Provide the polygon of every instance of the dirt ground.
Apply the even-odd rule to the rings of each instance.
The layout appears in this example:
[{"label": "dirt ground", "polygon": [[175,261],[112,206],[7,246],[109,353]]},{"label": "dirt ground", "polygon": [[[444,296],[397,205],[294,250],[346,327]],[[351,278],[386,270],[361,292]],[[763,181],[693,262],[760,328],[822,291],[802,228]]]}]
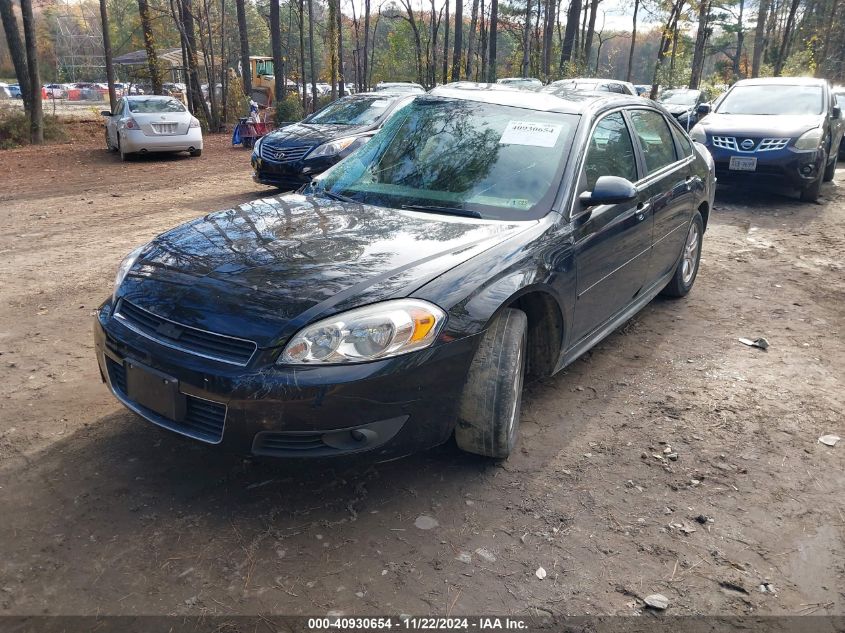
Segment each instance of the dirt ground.
[{"label": "dirt ground", "polygon": [[[845,614],[845,442],[831,448],[816,441],[827,432],[845,436],[845,275],[845,173],[825,187],[821,204],[802,204],[790,192],[719,190],[695,290],[685,301],[658,300],[566,371],[527,388],[519,453],[498,465],[460,453],[453,444],[397,461],[375,465],[364,460],[313,463],[258,462],[214,451],[148,424],[119,405],[100,382],[91,340],[92,310],[110,293],[115,268],[123,255],[163,230],[198,215],[272,193],[251,182],[247,152],[229,147],[226,137],[211,137],[203,158],[169,157],[122,163],[103,149],[100,129],[94,127],[89,142],[0,152],[0,550],[0,614],[479,614],[637,614],[646,595],[660,592],[670,600],[668,614]],[[769,351],[746,347],[737,339],[767,337]]]}]

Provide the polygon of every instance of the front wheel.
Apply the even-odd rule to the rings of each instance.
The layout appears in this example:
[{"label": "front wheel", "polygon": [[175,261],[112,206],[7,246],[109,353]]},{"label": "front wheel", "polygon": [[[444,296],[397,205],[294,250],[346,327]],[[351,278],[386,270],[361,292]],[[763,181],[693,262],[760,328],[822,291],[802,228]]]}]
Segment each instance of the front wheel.
[{"label": "front wheel", "polygon": [[528,319],[523,311],[507,307],[489,327],[483,336],[471,365],[460,403],[458,422],[455,431],[456,442],[462,450],[492,458],[505,459],[512,453],[516,443],[520,417],[522,389],[526,365],[527,331]]},{"label": "front wheel", "polygon": [[688,294],[692,287],[696,278],[699,267],[703,234],[703,221],[700,213],[696,211],[691,222],[681,256],[671,280],[660,293],[665,296],[679,298]]},{"label": "front wheel", "polygon": [[817,202],[820,196],[823,179],[824,174],[819,174],[817,178],[809,185],[800,190],[800,200],[804,202]]}]

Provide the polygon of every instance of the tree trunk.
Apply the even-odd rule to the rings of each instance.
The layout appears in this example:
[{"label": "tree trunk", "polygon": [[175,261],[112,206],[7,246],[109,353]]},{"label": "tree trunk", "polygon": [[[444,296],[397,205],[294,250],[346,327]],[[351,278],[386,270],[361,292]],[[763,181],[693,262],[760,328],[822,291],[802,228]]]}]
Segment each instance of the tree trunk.
[{"label": "tree trunk", "polygon": [[485,0],[481,0],[480,34],[481,50],[480,70],[479,81],[483,82],[487,82],[487,63],[489,51],[488,38],[488,31],[489,23],[485,9]]},{"label": "tree trunk", "polygon": [[473,64],[475,51],[474,51],[476,36],[476,29],[478,22],[478,16],[479,0],[473,0],[473,3],[471,13],[471,19],[468,38],[465,76],[469,80],[473,80]]},{"label": "tree trunk", "polygon": [[281,97],[284,86],[284,78],[281,69],[283,63],[280,21],[280,4],[279,0],[270,0],[269,9],[269,23],[274,75],[274,99],[277,100]]},{"label": "tree trunk", "polygon": [[697,89],[700,84],[703,69],[706,43],[709,33],[709,13],[711,0],[701,0],[699,8],[698,25],[692,63],[689,88],[693,89]]},{"label": "tree trunk", "polygon": [[[626,76],[626,81],[630,83],[631,82],[633,66],[633,59],[636,45],[637,27],[637,16],[640,4],[640,0],[634,0],[631,40],[628,56],[628,62]],[[702,0],[703,3],[706,0]]]},{"label": "tree trunk", "polygon": [[754,48],[752,60],[752,70],[751,75],[754,79],[759,76],[765,45],[765,31],[766,19],[769,6],[771,0],[760,0],[755,31]]},{"label": "tree trunk", "polygon": [[530,32],[531,18],[532,4],[531,0],[527,0],[526,4],[524,28],[522,42],[523,53],[520,74],[523,77],[527,77],[529,73],[529,69],[530,55],[529,51],[530,43]]},{"label": "tree trunk", "polygon": [[556,12],[557,4],[556,0],[548,0],[546,7],[545,25],[543,43],[543,53],[542,58],[541,73],[544,80],[549,80],[551,73],[551,69],[553,45],[554,29],[557,20]]},{"label": "tree trunk", "polygon": [[743,23],[745,0],[739,0],[739,12],[736,25],[737,31],[737,44],[736,53],[733,62],[733,75],[734,80],[740,79],[741,75],[740,66],[744,40],[744,27]]},{"label": "tree trunk", "polygon": [[343,13],[340,9],[340,0],[338,0],[337,21],[337,93],[338,97],[343,97],[346,93],[346,79],[343,75]]},{"label": "tree trunk", "polygon": [[299,46],[300,78],[299,82],[301,89],[301,95],[304,113],[308,113],[307,102],[307,93],[305,68],[305,0],[299,0]]},{"label": "tree trunk", "polygon": [[459,81],[461,78],[463,38],[463,0],[456,0],[455,13],[454,47],[452,60],[451,77],[451,81]]},{"label": "tree trunk", "polygon": [[32,100],[25,49],[22,41],[13,9],[12,0],[0,0],[0,17],[2,21],[7,44],[24,104],[24,109],[27,114],[31,113]]},{"label": "tree trunk", "polygon": [[584,44],[584,57],[587,67],[589,69],[591,52],[595,31],[595,26],[597,15],[599,0],[592,0],[590,7],[590,11],[589,20],[586,32]]},{"label": "tree trunk", "polygon": [[187,56],[188,60],[188,71],[190,79],[189,86],[189,93],[193,102],[194,114],[205,121],[208,126],[211,116],[206,102],[203,97],[199,79],[198,58],[194,20],[192,9],[191,0],[180,0],[180,16],[184,31]]},{"label": "tree trunk", "polygon": [[445,0],[445,13],[444,36],[443,56],[442,65],[442,83],[444,84],[448,83],[449,53],[450,25],[450,5],[449,0]]},{"label": "tree trunk", "polygon": [[774,67],[774,75],[779,76],[788,57],[792,33],[794,26],[795,16],[801,0],[792,0],[786,24],[783,31],[781,43],[776,56]]},{"label": "tree trunk", "polygon": [[251,97],[252,90],[251,81],[251,68],[249,58],[249,50],[248,31],[246,17],[245,0],[235,0],[239,38],[240,52],[241,72],[242,84],[244,93],[247,97]]},{"label": "tree trunk", "polygon": [[363,52],[362,73],[363,77],[362,90],[369,90],[368,78],[369,76],[368,69],[368,59],[369,41],[370,25],[371,5],[370,0],[364,0],[365,15],[364,18],[364,43]]},{"label": "tree trunk", "polygon": [[337,98],[337,14],[335,0],[328,0],[328,28],[329,48],[330,70],[330,91],[332,102]]},{"label": "tree trunk", "polygon": [[307,0],[308,8],[309,49],[310,71],[310,75],[312,94],[312,111],[318,110],[318,97],[316,83],[315,54],[314,51],[314,33],[313,10],[313,0]]},{"label": "tree trunk", "polygon": [[31,0],[21,0],[21,8],[28,73],[28,78],[30,93],[31,110],[30,115],[30,140],[32,144],[43,144],[43,117],[41,85],[39,75],[37,55],[36,28]]},{"label": "tree trunk", "polygon": [[106,0],[99,0],[100,13],[102,28],[103,46],[110,105],[110,110],[114,113],[117,101],[116,95],[112,49]]},{"label": "tree trunk", "polygon": [[370,57],[368,71],[367,82],[368,86],[372,86],[372,74],[374,66],[374,57],[376,48],[374,44],[375,38],[382,13],[382,5],[380,5],[374,22],[372,31],[373,35],[373,45],[370,46]]},{"label": "tree trunk", "polygon": [[155,40],[152,28],[152,21],[150,15],[148,0],[138,0],[139,13],[147,59],[153,93],[157,95],[162,94],[162,82],[160,66],[155,45]]},{"label": "tree trunk", "polygon": [[490,15],[488,41],[489,41],[489,50],[488,61],[489,65],[488,74],[488,83],[495,83],[497,76],[497,43],[498,13],[498,0],[491,0],[490,5]]},{"label": "tree trunk", "polygon": [[566,25],[561,46],[560,71],[563,72],[566,64],[572,61],[573,52],[574,50],[579,18],[581,13],[581,0],[571,0],[567,14]]}]

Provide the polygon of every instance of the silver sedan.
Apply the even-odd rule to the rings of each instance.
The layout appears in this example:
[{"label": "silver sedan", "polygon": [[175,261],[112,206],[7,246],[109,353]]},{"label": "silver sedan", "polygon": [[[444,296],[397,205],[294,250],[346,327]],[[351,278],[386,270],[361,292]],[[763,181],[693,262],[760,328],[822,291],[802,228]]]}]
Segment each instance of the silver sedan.
[{"label": "silver sedan", "polygon": [[180,101],[168,96],[142,95],[132,95],[120,99],[114,112],[106,111],[101,112],[106,118],[105,138],[108,150],[119,152],[123,161],[135,154],[144,154],[150,152],[176,152],[187,151],[192,156],[200,156],[203,148],[203,139],[199,121],[191,115]]}]

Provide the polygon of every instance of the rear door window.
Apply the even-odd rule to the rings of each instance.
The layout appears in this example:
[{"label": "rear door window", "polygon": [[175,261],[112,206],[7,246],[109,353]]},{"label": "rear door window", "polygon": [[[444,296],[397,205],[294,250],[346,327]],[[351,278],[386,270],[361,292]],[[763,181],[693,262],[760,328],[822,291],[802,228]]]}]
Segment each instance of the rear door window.
[{"label": "rear door window", "polygon": [[647,173],[651,174],[675,162],[677,158],[674,140],[668,124],[662,115],[652,110],[635,109],[629,111],[631,122],[641,146],[645,162]]}]

